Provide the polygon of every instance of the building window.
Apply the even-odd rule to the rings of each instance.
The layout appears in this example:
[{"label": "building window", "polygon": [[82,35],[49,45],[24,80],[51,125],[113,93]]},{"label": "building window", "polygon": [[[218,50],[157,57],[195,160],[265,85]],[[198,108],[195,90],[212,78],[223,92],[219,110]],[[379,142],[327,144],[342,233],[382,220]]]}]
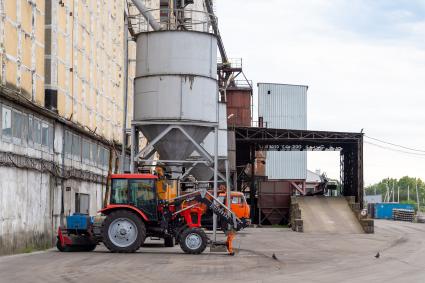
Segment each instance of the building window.
[{"label": "building window", "polygon": [[91,143],[90,146],[90,164],[94,166],[98,165],[97,164],[97,144],[95,143]]},{"label": "building window", "polygon": [[75,160],[80,161],[81,161],[81,137],[75,134],[73,134],[72,145],[72,153]]},{"label": "building window", "polygon": [[19,143],[21,142],[22,134],[22,124],[21,113],[18,112],[14,110],[12,112],[12,122],[13,120],[12,127],[12,134],[15,143]]},{"label": "building window", "polygon": [[50,149],[53,153],[54,141],[54,130],[53,126],[49,124],[48,128],[48,132],[49,138],[48,143],[49,151]]},{"label": "building window", "polygon": [[96,162],[98,167],[101,168],[103,167],[103,153],[102,146],[99,145],[97,148],[97,153]]},{"label": "building window", "polygon": [[105,148],[103,148],[103,166],[106,170],[109,166],[109,151]]},{"label": "building window", "polygon": [[75,212],[78,213],[85,214],[89,215],[89,211],[90,195],[88,194],[76,193],[75,196]]},{"label": "building window", "polygon": [[50,146],[49,145],[49,126],[48,124],[43,122],[42,125],[42,145],[46,147]]},{"label": "building window", "polygon": [[72,157],[72,133],[68,131],[65,131],[65,153],[68,159]]},{"label": "building window", "polygon": [[33,131],[34,143],[38,145],[41,145],[42,141],[41,126],[41,121],[38,119],[34,118],[33,121]]},{"label": "building window", "polygon": [[34,139],[33,132],[34,134],[33,123],[33,117],[34,116],[30,115],[28,117],[28,142],[29,146],[33,146]]},{"label": "building window", "polygon": [[2,135],[6,137],[11,137],[12,133],[12,120],[11,122],[12,116],[11,118],[12,113],[11,109],[7,108],[6,109],[3,105],[2,112]]},{"label": "building window", "polygon": [[83,162],[87,164],[89,163],[90,159],[90,142],[88,140],[84,139],[83,138],[82,146]]}]

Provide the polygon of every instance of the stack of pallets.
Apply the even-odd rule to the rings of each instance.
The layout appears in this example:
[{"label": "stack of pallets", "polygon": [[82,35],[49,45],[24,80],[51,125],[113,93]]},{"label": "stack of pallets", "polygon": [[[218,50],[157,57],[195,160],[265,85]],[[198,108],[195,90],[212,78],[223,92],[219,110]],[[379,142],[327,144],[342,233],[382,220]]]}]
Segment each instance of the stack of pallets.
[{"label": "stack of pallets", "polygon": [[399,221],[414,222],[415,212],[414,210],[404,209],[393,209],[393,220]]}]

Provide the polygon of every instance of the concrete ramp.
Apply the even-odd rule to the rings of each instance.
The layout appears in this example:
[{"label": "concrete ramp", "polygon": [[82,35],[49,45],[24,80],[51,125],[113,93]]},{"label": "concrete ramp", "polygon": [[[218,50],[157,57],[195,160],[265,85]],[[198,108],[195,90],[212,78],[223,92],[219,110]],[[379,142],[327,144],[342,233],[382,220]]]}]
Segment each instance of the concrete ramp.
[{"label": "concrete ramp", "polygon": [[301,218],[303,221],[303,229],[305,233],[320,233],[343,234],[347,234],[364,233],[359,221],[355,216],[346,199],[342,197],[307,196],[302,197],[297,197],[297,202],[301,211]]}]

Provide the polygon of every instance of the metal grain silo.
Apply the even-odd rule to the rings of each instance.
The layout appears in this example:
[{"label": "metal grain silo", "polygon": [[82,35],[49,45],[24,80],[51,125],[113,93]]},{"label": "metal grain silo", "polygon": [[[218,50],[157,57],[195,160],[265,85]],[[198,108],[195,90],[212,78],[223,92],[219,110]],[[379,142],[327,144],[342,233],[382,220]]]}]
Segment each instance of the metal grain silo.
[{"label": "metal grain silo", "polygon": [[[188,159],[195,150],[209,167],[214,161],[210,154],[200,145],[205,138],[218,127],[218,110],[217,57],[217,40],[215,35],[211,33],[208,25],[211,15],[204,16],[206,22],[193,27],[189,27],[186,20],[183,27],[177,18],[168,19],[166,24],[158,22],[159,29],[153,31],[149,29],[136,34],[136,72],[134,92],[134,118],[132,122],[132,134],[134,147],[132,151],[134,161],[148,162],[154,152],[158,152],[161,163],[173,164],[173,168],[179,167],[180,172],[189,163]],[[136,150],[139,130],[148,139],[148,145],[140,151]]]},{"label": "metal grain silo", "polygon": [[[307,93],[308,87],[301,85],[278,84],[270,83],[258,83],[258,114],[263,120],[263,125],[268,128],[285,129],[290,129],[307,130]],[[267,153],[266,164],[266,174],[269,179],[283,179],[302,180],[306,179],[307,169],[307,152],[281,152],[271,151]]]}]

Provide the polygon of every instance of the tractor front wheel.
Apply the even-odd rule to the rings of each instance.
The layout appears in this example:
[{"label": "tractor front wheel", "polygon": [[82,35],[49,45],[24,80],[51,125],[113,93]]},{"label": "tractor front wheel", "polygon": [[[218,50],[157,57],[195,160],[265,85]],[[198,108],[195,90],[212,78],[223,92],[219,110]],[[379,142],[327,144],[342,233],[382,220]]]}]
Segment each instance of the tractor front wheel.
[{"label": "tractor front wheel", "polygon": [[137,251],[144,242],[146,235],[146,229],[144,223],[138,215],[126,210],[118,210],[110,213],[105,219],[102,234],[104,244],[111,252],[130,253]]},{"label": "tractor front wheel", "polygon": [[180,246],[182,250],[186,253],[191,254],[201,254],[205,249],[208,243],[208,238],[204,231],[202,229],[198,228],[186,228],[188,229],[184,230],[180,236]]}]

